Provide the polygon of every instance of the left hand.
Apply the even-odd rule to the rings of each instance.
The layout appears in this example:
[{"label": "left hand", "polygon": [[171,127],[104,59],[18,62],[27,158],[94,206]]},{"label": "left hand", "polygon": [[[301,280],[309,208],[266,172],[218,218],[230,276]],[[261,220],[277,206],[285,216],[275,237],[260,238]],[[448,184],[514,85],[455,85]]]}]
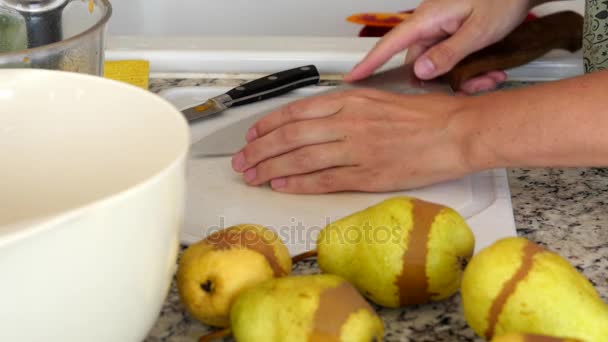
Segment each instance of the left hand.
[{"label": "left hand", "polygon": [[[523,21],[531,8],[548,0],[512,0],[508,1],[494,0],[423,0],[409,18],[394,28],[380,39],[374,47],[358,65],[345,76],[345,80],[351,82],[366,78],[398,52],[407,49],[407,62],[413,62],[415,75],[419,78],[425,80],[436,78],[448,72],[468,55],[501,40]],[[462,94],[470,94],[494,89],[507,78],[506,72],[497,70],[472,78],[461,85],[460,89]]]},{"label": "left hand", "polygon": [[294,102],[264,117],[253,126],[247,136],[248,143],[232,160],[233,170],[243,173],[247,183],[256,186],[270,182],[271,187],[276,191],[290,193],[325,193],[347,191],[380,192],[409,189],[464,176],[472,170],[466,156],[466,138],[458,118],[466,114],[462,105],[471,98],[436,94],[410,96],[367,89],[359,89],[310,98]]}]

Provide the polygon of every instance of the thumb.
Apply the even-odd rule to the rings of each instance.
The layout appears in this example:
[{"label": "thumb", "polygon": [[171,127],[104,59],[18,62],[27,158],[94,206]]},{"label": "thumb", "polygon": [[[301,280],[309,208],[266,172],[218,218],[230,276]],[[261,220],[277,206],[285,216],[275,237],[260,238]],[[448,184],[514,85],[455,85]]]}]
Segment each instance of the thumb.
[{"label": "thumb", "polygon": [[414,66],[414,70],[417,76],[422,79],[431,79],[446,73],[468,55],[488,45],[486,35],[479,28],[484,26],[473,22],[472,20],[468,20],[450,37],[437,44],[431,48],[417,60]]}]

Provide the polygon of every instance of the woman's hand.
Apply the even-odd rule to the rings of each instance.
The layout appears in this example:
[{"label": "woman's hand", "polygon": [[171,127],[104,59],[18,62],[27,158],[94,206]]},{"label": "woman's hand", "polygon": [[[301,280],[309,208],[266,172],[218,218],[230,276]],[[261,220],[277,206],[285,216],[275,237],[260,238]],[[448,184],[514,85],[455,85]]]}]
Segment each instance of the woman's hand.
[{"label": "woman's hand", "polygon": [[[247,183],[254,186],[269,183],[275,191],[294,193],[323,193],[345,191],[380,192],[409,189],[458,178],[481,169],[497,165],[498,145],[486,142],[473,144],[471,140],[480,139],[479,121],[488,120],[488,112],[496,109],[493,103],[483,108],[473,102],[475,97],[453,97],[446,95],[421,95],[410,96],[365,89],[361,89],[310,98],[292,103],[266,116],[253,126],[247,136],[248,143],[232,160],[234,170],[242,172]],[[367,77],[399,51],[408,48],[408,58],[415,61],[415,72],[420,79],[432,79],[447,72],[467,55],[500,40],[523,21],[530,8],[544,0],[425,0],[409,20],[386,35],[368,55],[347,77],[347,82]],[[462,90],[473,92],[491,89],[507,77],[499,70],[469,81]],[[505,132],[496,132],[484,140],[500,139],[518,129],[514,127]],[[488,125],[486,131],[492,131],[492,125]],[[505,103],[513,104],[512,98]]]},{"label": "woman's hand", "polygon": [[[524,20],[531,7],[545,1],[533,0],[424,0],[408,20],[396,27],[381,39],[360,64],[355,67],[346,77],[347,82],[365,78],[396,54],[407,48],[407,62],[414,61],[416,75],[422,79],[432,79],[447,72],[468,55],[502,39]],[[504,71],[494,71],[467,81],[460,89],[467,93],[490,90],[507,79]]]},{"label": "woman's hand", "polygon": [[462,109],[468,98],[439,95],[408,96],[365,89],[361,89],[305,99],[290,104],[266,116],[253,126],[247,137],[249,143],[232,160],[233,168],[238,172],[243,172],[246,182],[251,185],[259,185],[269,182],[275,191],[292,193],[321,193],[347,191],[379,192],[413,188],[460,177],[472,171],[466,158],[464,129],[458,125],[457,117],[464,115]]},{"label": "woman's hand", "polygon": [[606,167],[608,163],[608,112],[602,100],[608,81],[608,70],[568,79],[474,97],[456,97],[444,95],[402,95],[362,89],[310,98],[293,103],[261,119],[250,131],[247,145],[233,160],[233,167],[240,172],[244,171],[249,184],[256,185],[270,181],[275,190],[293,193],[322,193],[346,190],[381,191],[408,189],[463,176],[469,173],[498,168],[541,167]]}]

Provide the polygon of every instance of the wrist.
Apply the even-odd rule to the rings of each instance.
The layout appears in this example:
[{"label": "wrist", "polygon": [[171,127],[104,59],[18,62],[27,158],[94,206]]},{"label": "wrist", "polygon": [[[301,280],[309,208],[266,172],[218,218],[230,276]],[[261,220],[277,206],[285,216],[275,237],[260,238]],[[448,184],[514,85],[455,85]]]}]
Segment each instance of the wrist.
[{"label": "wrist", "polygon": [[467,173],[472,173],[506,166],[502,161],[497,152],[495,143],[492,139],[492,134],[487,134],[491,129],[485,126],[488,121],[488,116],[492,115],[488,110],[484,109],[486,107],[484,95],[476,97],[463,97],[459,98],[459,105],[454,113],[451,117],[450,127],[453,136],[463,164],[466,169]]}]

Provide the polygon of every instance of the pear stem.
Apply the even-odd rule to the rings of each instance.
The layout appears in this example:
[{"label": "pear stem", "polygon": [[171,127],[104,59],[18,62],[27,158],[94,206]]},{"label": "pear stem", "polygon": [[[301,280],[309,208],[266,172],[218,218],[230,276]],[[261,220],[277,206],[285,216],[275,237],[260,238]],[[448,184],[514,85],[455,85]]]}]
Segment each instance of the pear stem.
[{"label": "pear stem", "polygon": [[210,333],[201,337],[200,336],[199,342],[209,342],[217,340],[221,338],[227,337],[231,335],[232,333],[231,329],[229,328],[225,328],[227,329],[218,330]]},{"label": "pear stem", "polygon": [[295,256],[292,259],[292,263],[294,264],[307,259],[314,257],[316,257],[318,254],[316,250],[312,250]]}]

